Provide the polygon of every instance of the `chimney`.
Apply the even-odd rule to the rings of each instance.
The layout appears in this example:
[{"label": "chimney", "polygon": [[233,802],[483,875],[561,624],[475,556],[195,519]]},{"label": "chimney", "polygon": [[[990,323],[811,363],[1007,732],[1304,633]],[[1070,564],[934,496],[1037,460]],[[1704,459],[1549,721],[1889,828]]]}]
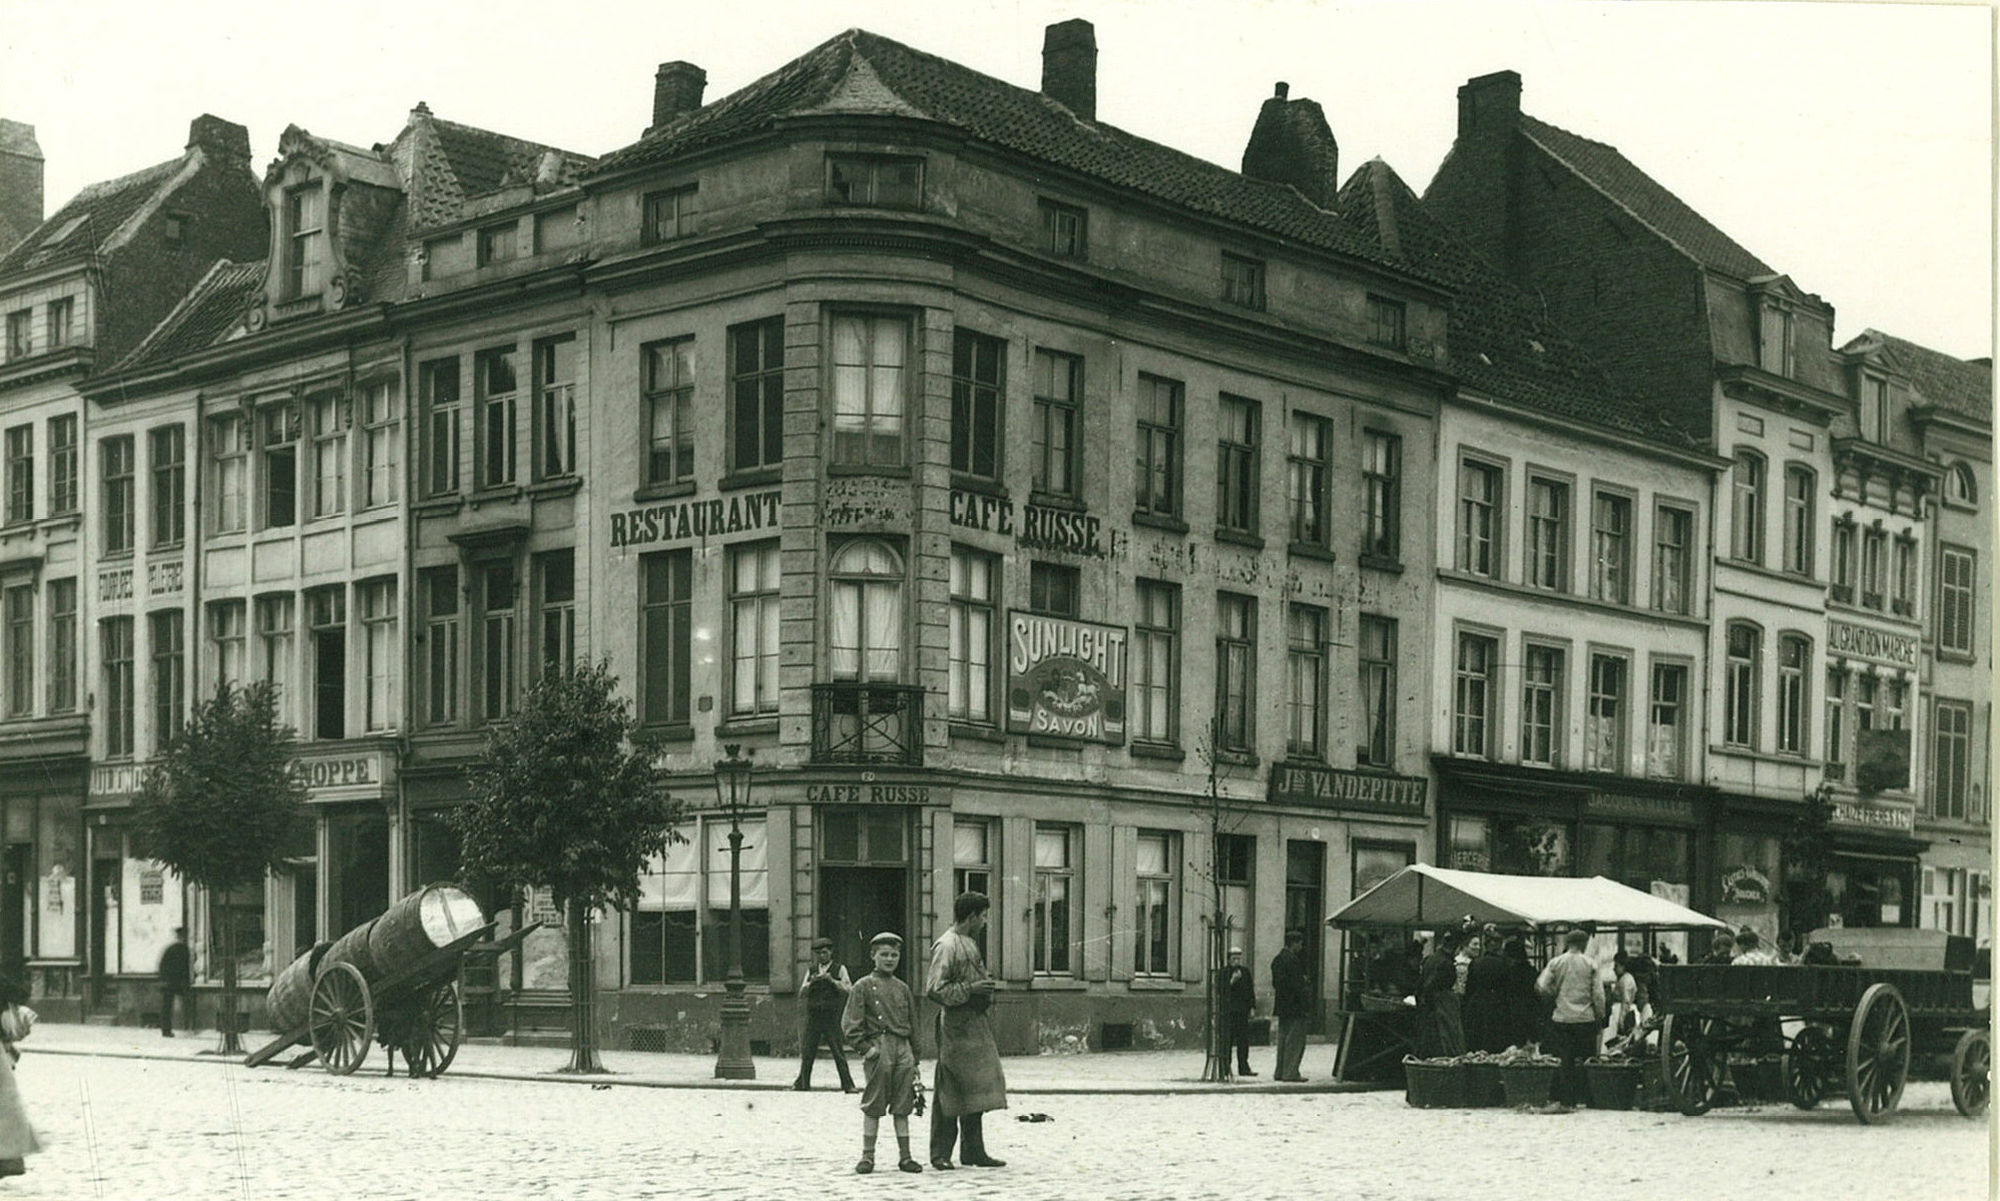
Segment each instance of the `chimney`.
[{"label": "chimney", "polygon": [[1513,70],[1504,70],[1471,79],[1458,90],[1459,110],[1457,137],[1462,140],[1476,134],[1508,134],[1517,127],[1520,109],[1521,77]]},{"label": "chimney", "polygon": [[1319,104],[1311,99],[1288,100],[1288,83],[1276,83],[1273,96],[1263,103],[1242,159],[1242,174],[1251,178],[1292,186],[1315,205],[1332,211],[1339,189],[1337,144]]},{"label": "chimney", "polygon": [[44,160],[31,125],[0,118],[0,255],[4,253],[42,223],[44,216]]},{"label": "chimney", "polygon": [[204,114],[191,121],[187,149],[201,148],[208,157],[224,162],[239,162],[247,165],[250,160],[250,147],[247,129],[243,126],[209,114]]},{"label": "chimney", "polygon": [[652,123],[646,132],[651,132],[681,116],[701,108],[707,73],[701,68],[684,60],[659,64],[656,75]]},{"label": "chimney", "polygon": [[1043,77],[1041,90],[1044,95],[1063,104],[1079,117],[1088,120],[1095,120],[1097,50],[1094,38],[1094,27],[1087,19],[1075,18],[1046,26],[1043,53]]}]

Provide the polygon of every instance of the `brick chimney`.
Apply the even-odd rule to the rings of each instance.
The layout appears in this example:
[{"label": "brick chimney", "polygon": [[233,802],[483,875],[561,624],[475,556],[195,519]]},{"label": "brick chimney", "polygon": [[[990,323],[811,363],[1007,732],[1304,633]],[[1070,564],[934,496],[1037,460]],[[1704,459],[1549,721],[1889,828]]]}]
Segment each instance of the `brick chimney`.
[{"label": "brick chimney", "polygon": [[652,123],[646,132],[651,132],[677,118],[700,108],[706,83],[706,71],[693,64],[678,60],[660,64],[656,73]]},{"label": "brick chimney", "polygon": [[7,251],[42,223],[44,216],[44,160],[31,125],[0,118],[0,255]]},{"label": "brick chimney", "polygon": [[1087,19],[1075,18],[1046,26],[1043,53],[1042,94],[1063,104],[1078,116],[1087,120],[1095,120],[1097,50],[1094,38],[1094,27]]},{"label": "brick chimney", "polygon": [[1477,134],[1511,134],[1518,125],[1522,84],[1520,74],[1511,70],[1504,70],[1471,79],[1458,90],[1459,111],[1457,137],[1462,140]]},{"label": "brick chimney", "polygon": [[209,114],[204,114],[191,121],[187,146],[190,150],[200,147],[208,157],[223,162],[239,162],[247,165],[250,160],[250,144],[246,127]]},{"label": "brick chimney", "polygon": [[1251,178],[1292,186],[1315,205],[1328,210],[1334,209],[1339,187],[1337,144],[1318,102],[1308,99],[1288,100],[1288,85],[1282,81],[1275,85],[1274,95],[1263,103],[1242,159],[1242,173]]}]

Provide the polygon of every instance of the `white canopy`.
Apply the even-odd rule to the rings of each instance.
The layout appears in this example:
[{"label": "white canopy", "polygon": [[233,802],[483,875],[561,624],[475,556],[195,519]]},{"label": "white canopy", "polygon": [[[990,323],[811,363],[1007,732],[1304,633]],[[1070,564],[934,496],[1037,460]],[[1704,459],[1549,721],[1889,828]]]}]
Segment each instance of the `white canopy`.
[{"label": "white canopy", "polygon": [[1578,878],[1501,875],[1414,864],[1400,870],[1329,917],[1326,923],[1343,929],[1367,926],[1403,926],[1434,928],[1460,924],[1469,917],[1473,923],[1536,927],[1555,924],[1611,928],[1641,928],[1661,930],[1732,929],[1728,924],[1678,904],[1602,877]]}]

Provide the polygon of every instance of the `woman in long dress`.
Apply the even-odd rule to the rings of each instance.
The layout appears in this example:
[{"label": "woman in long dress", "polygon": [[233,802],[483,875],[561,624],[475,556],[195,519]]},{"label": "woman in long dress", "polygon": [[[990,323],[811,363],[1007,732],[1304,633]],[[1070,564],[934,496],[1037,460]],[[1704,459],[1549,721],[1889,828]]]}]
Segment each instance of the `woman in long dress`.
[{"label": "woman in long dress", "polygon": [[14,1064],[19,1054],[15,1044],[33,1027],[34,1015],[25,1005],[25,991],[16,979],[0,980],[0,1177],[25,1174],[25,1157],[42,1149],[22,1104],[15,1078]]}]

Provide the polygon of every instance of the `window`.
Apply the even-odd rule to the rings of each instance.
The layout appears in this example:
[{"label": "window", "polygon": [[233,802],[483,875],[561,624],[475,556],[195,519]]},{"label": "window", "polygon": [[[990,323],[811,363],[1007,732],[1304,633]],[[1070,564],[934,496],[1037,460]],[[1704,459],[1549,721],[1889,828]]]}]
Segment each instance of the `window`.
[{"label": "window", "polygon": [[1215,745],[1218,750],[1247,754],[1254,750],[1255,729],[1254,708],[1257,700],[1255,598],[1219,592],[1217,599],[1217,624],[1216,645],[1217,667]]},{"label": "window", "polygon": [[240,599],[211,602],[208,607],[209,634],[217,680],[241,686],[247,681],[247,619],[245,602]]},{"label": "window", "polygon": [[1832,523],[1830,599],[1848,604],[1855,603],[1857,525],[1850,515],[1842,515]]},{"label": "window", "polygon": [[1941,651],[1970,655],[1974,650],[1973,619],[1975,611],[1976,552],[1966,547],[1945,545],[1940,548],[1940,592],[1937,618],[1938,644]]},{"label": "window", "polygon": [[130,758],[134,750],[134,620],[130,617],[104,619],[100,624],[104,699],[104,722],[106,754],[112,758]]},{"label": "window", "polygon": [[1975,475],[1971,465],[1960,462],[1949,467],[1945,475],[1945,494],[1947,501],[1971,507],[1977,503],[1978,489]]},{"label": "window", "polygon": [[1369,430],[1365,437],[1364,479],[1366,512],[1365,517],[1363,555],[1391,564],[1400,557],[1400,464],[1401,438],[1396,435]]},{"label": "window", "polygon": [[1760,671],[1760,633],[1753,625],[1733,623],[1727,627],[1725,666],[1723,739],[1727,745],[1754,748],[1756,744],[1757,722],[1758,678]]},{"label": "window", "polygon": [[1814,569],[1813,549],[1816,538],[1814,511],[1815,475],[1810,469],[1794,464],[1786,466],[1784,478],[1784,518],[1782,564],[1783,570],[1802,575],[1811,575]]},{"label": "window", "polygon": [[1905,716],[1908,685],[1900,678],[1892,678],[1884,681],[1883,692],[1884,728],[1890,730],[1900,730],[1905,728]]},{"label": "window", "polygon": [[1254,890],[1255,836],[1232,834],[1218,834],[1215,839],[1214,856],[1214,871],[1220,886],[1222,911],[1221,918],[1229,946],[1239,946],[1244,950],[1246,963],[1256,963]]},{"label": "window", "polygon": [[1765,371],[1790,377],[1794,371],[1794,346],[1795,320],[1792,312],[1768,301],[1761,307],[1758,344],[1759,366]]},{"label": "window", "polygon": [[1869,671],[1856,676],[1854,698],[1854,730],[1856,734],[1876,728],[1875,716],[1879,687],[1879,679]]},{"label": "window", "polygon": [[916,208],[921,204],[923,168],[923,160],[877,156],[828,154],[828,202],[840,205],[904,208]]},{"label": "window", "polygon": [[1630,603],[1631,518],[1632,506],[1630,498],[1615,494],[1600,492],[1593,497],[1592,534],[1592,595],[1595,599],[1621,604]]},{"label": "window", "polygon": [[537,628],[536,662],[541,675],[567,676],[572,671],[576,660],[574,551],[564,548],[535,556]]},{"label": "window", "polygon": [[[997,879],[994,846],[997,841],[993,821],[959,819],[953,824],[954,897],[972,891],[987,896],[995,910],[1000,910],[1000,901],[995,889]],[[996,949],[993,928],[989,925],[974,939],[987,963],[991,964]]]},{"label": "window", "polygon": [[690,720],[691,588],[692,552],[682,550],[641,556],[641,660],[643,667],[641,719],[651,725],[685,724]]},{"label": "window", "polygon": [[1033,492],[1071,499],[1078,494],[1079,412],[1082,399],[1082,358],[1039,348],[1035,353],[1034,398],[1034,472],[1032,484]]},{"label": "window", "polygon": [[148,433],[152,486],[152,547],[180,547],[185,537],[185,429],[179,424],[156,428]]},{"label": "window", "polygon": [[313,501],[312,516],[316,518],[337,515],[346,509],[347,438],[341,400],[335,394],[327,393],[309,397],[305,404],[309,415],[313,480]]},{"label": "window", "polygon": [[905,319],[889,317],[850,315],[835,317],[833,324],[833,462],[850,465],[899,465],[904,462],[903,435],[910,327]]},{"label": "window", "polygon": [[[640,895],[630,923],[630,983],[642,985],[718,983],[728,971],[730,878],[729,820],[713,817],[693,820],[684,840],[668,846],[640,875]],[[770,978],[769,858],[765,819],[755,816],[741,821],[740,910],[743,925],[742,966],[745,979],[762,982]]]},{"label": "window", "polygon": [[1971,737],[1972,706],[1966,703],[1939,699],[1936,703],[1934,714],[1934,750],[1932,758],[1932,777],[1931,814],[1941,818],[1964,819],[1971,815],[1967,807]]},{"label": "window", "polygon": [[1542,766],[1559,766],[1564,725],[1564,707],[1561,702],[1564,679],[1564,651],[1556,647],[1529,643],[1524,646],[1520,762]]},{"label": "window", "polygon": [[901,557],[883,542],[865,539],[848,542],[834,555],[830,569],[831,613],[831,669],[834,680],[899,681],[902,677],[902,648],[904,640],[903,593],[904,572]]},{"label": "window", "polygon": [[1137,512],[1161,517],[1178,518],[1181,508],[1181,460],[1182,386],[1179,382],[1143,374],[1138,377],[1137,418]]},{"label": "window", "polygon": [[574,336],[565,336],[536,342],[534,349],[534,410],[537,440],[537,478],[545,479],[573,475],[575,471],[576,415],[574,383],[577,357]]},{"label": "window", "polygon": [[1368,341],[1373,344],[1400,350],[1406,345],[1406,308],[1403,302],[1371,295],[1367,299]]},{"label": "window", "polygon": [[440,725],[456,722],[459,710],[460,600],[457,568],[448,566],[428,570],[421,576],[425,606],[425,623],[423,660],[425,687],[422,716],[427,724]]},{"label": "window", "polygon": [[1076,866],[1076,848],[1080,833],[1075,827],[1037,823],[1034,832],[1034,895],[1032,917],[1032,971],[1038,975],[1070,975],[1074,973],[1072,950],[1072,904]]},{"label": "window", "polygon": [[1860,586],[1861,604],[1865,607],[1880,610],[1885,607],[1885,586],[1887,543],[1887,533],[1878,526],[1862,530]]},{"label": "window", "polygon": [[515,405],[518,388],[517,353],[512,346],[481,351],[475,358],[476,416],[478,458],[476,477],[478,486],[485,489],[510,484],[515,478]]},{"label": "window", "polygon": [[1738,451],[1734,457],[1731,555],[1737,560],[1755,563],[1763,562],[1765,463],[1761,456],[1749,451]]},{"label": "window", "polygon": [[689,236],[694,233],[698,194],[696,185],[688,185],[665,191],[648,194],[644,200],[642,241],[647,244],[657,244]]},{"label": "window", "polygon": [[364,639],[364,729],[371,733],[392,730],[398,725],[399,697],[397,666],[400,650],[398,635],[398,614],[395,579],[380,579],[363,582],[358,588]]},{"label": "window", "polygon": [[76,512],[78,504],[77,446],[78,442],[77,418],[74,414],[50,418],[48,424],[50,456],[50,514],[57,515]]},{"label": "window", "polygon": [[262,679],[272,684],[276,693],[282,698],[287,693],[292,676],[292,641],[294,629],[294,598],[286,593],[256,597],[255,603],[261,655]]},{"label": "window", "polygon": [[1087,210],[1044,199],[1039,204],[1044,251],[1058,257],[1079,260],[1087,259]]},{"label": "window", "polygon": [[1827,780],[1844,780],[1846,775],[1845,717],[1847,686],[1847,677],[1844,669],[1835,666],[1827,671],[1824,723],[1824,775]]},{"label": "window", "polygon": [[32,714],[35,703],[35,589],[31,583],[7,587],[4,594],[6,677],[6,709],[8,717],[24,717]]},{"label": "window", "polygon": [[262,447],[264,528],[293,526],[297,520],[297,444],[300,434],[299,412],[294,404],[287,402],[270,406],[262,410]]},{"label": "window", "polygon": [[1619,772],[1624,770],[1628,681],[1628,661],[1623,657],[1607,654],[1591,654],[1590,662],[1588,706],[1585,719],[1584,770]]},{"label": "window", "polygon": [[1291,540],[1294,544],[1319,548],[1327,547],[1330,535],[1329,506],[1331,440],[1331,422],[1324,418],[1301,412],[1294,412],[1291,418],[1289,468],[1289,498],[1291,509]]},{"label": "window", "polygon": [[47,308],[47,325],[46,334],[49,347],[52,351],[69,344],[73,322],[74,304],[73,298],[63,297],[51,301]]},{"label": "window", "polygon": [[324,224],[323,192],[318,185],[291,189],[286,194],[286,226],[290,240],[287,262],[287,300],[316,295],[321,291]]},{"label": "window", "polygon": [[1040,613],[1073,618],[1080,616],[1080,571],[1077,567],[1033,560],[1030,565],[1030,609]]},{"label": "window", "polygon": [[1265,264],[1260,260],[1224,252],[1221,257],[1222,299],[1224,303],[1255,310],[1265,308]]},{"label": "window", "polygon": [[1914,537],[1906,532],[1896,538],[1894,550],[1893,589],[1891,600],[1891,612],[1905,616],[1914,616],[1916,611],[1917,547]]},{"label": "window", "polygon": [[1655,609],[1670,613],[1688,613],[1690,605],[1690,570],[1692,558],[1693,513],[1685,509],[1662,505],[1655,512],[1653,602]]},{"label": "window", "polygon": [[48,642],[49,670],[49,711],[54,714],[74,711],[77,703],[76,675],[77,667],[77,602],[75,578],[52,580],[49,585],[49,619]]},{"label": "window", "polygon": [[1177,585],[1158,581],[1140,580],[1136,582],[1136,601],[1130,675],[1133,712],[1133,740],[1166,744],[1177,742],[1179,709],[1179,665],[1180,591]]},{"label": "window", "polygon": [[510,561],[482,564],[478,569],[481,602],[477,668],[480,705],[479,717],[486,721],[500,720],[512,714],[517,691],[516,648],[517,611],[520,591],[517,571]]},{"label": "window", "polygon": [[780,465],[783,455],[783,318],[775,318],[730,328],[730,376],[731,470],[740,471]]},{"label": "window", "polygon": [[363,507],[371,509],[395,503],[399,493],[400,445],[400,424],[395,381],[375,381],[364,385],[361,390],[364,422],[363,471]]},{"label": "window", "polygon": [[173,609],[148,615],[153,701],[153,740],[156,749],[162,746],[180,729],[185,711],[185,682],[184,616],[181,610]]},{"label": "window", "polygon": [[1472,574],[1492,576],[1499,572],[1496,517],[1500,500],[1501,470],[1496,466],[1470,460],[1461,462],[1459,473],[1459,509],[1458,568]]},{"label": "window", "polygon": [[1461,632],[1458,637],[1455,662],[1453,748],[1455,754],[1485,757],[1492,756],[1490,732],[1494,676],[1498,654],[1497,641],[1490,636]]},{"label": "window", "polygon": [[1219,399],[1217,491],[1217,525],[1221,529],[1245,535],[1257,534],[1261,478],[1260,451],[1261,406],[1255,401],[1223,394]]},{"label": "window", "polygon": [[460,486],[460,364],[456,358],[429,361],[421,365],[419,373],[421,403],[423,407],[425,436],[424,479],[426,495],[435,496],[457,492]]},{"label": "window", "polygon": [[1328,621],[1327,611],[1322,607],[1294,604],[1288,609],[1288,708],[1287,753],[1294,757],[1316,759],[1323,757],[1325,748]]},{"label": "window", "polygon": [[1652,672],[1646,770],[1649,777],[1665,779],[1680,779],[1682,772],[1687,711],[1686,668],[1678,664],[1654,663]]},{"label": "window", "polygon": [[23,309],[7,314],[7,340],[10,360],[26,357],[32,353],[32,309]]},{"label": "window", "polygon": [[1357,748],[1357,762],[1363,766],[1389,768],[1394,766],[1397,689],[1397,622],[1391,618],[1364,614],[1360,617],[1358,657],[1362,706],[1362,735]]},{"label": "window", "polygon": [[5,433],[7,502],[6,519],[9,524],[34,520],[34,463],[33,428],[30,424],[8,428]]},{"label": "window", "polygon": [[1171,976],[1175,971],[1179,938],[1177,915],[1178,836],[1168,832],[1139,831],[1136,840],[1135,918],[1133,971],[1138,976]]},{"label": "window", "polygon": [[961,329],[954,332],[952,386],[951,464],[954,472],[996,481],[1001,471],[1003,435],[1005,342]]},{"label": "window", "polygon": [[305,594],[309,627],[309,651],[311,656],[313,716],[311,726],[315,739],[328,740],[345,738],[347,663],[346,649],[347,623],[345,586],[337,585],[309,591]]},{"label": "window", "polygon": [[953,546],[950,569],[950,651],[948,673],[948,716],[953,720],[989,724],[993,723],[993,654],[998,567],[998,558],[966,547]]},{"label": "window", "polygon": [[518,227],[514,222],[480,229],[477,234],[477,265],[483,267],[516,258]]},{"label": "window", "polygon": [[731,715],[743,716],[775,714],[778,709],[780,634],[780,549],[777,541],[731,547]]},{"label": "window", "polygon": [[1809,639],[1795,635],[1781,635],[1778,640],[1777,725],[1776,749],[1779,753],[1804,755],[1808,752],[1807,729],[1809,721],[1810,703],[1807,672],[1810,666],[1811,646]]},{"label": "window", "polygon": [[1568,584],[1568,559],[1569,485],[1563,482],[1539,477],[1530,477],[1527,525],[1526,567],[1527,581],[1531,586],[1566,592]]},{"label": "window", "polygon": [[1866,376],[1863,381],[1858,417],[1861,436],[1873,442],[1880,443],[1886,442],[1885,431],[1886,420],[1890,407],[1888,382],[1880,377]]},{"label": "window", "polygon": [[667,484],[693,478],[694,433],[691,408],[693,392],[693,341],[685,339],[667,343],[656,343],[644,349],[646,378],[644,399],[647,437],[646,484]]},{"label": "window", "polygon": [[135,516],[134,507],[134,440],[131,435],[105,438],[101,443],[104,506],[103,521],[104,553],[109,554],[127,553],[133,549]]}]

